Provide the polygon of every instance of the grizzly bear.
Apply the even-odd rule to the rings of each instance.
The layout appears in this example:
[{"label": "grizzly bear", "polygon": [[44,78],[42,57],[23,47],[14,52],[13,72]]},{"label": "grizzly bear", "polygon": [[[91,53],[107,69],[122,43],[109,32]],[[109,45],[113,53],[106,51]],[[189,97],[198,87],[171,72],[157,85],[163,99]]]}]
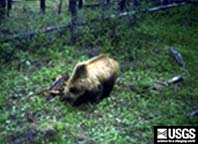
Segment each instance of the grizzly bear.
[{"label": "grizzly bear", "polygon": [[95,57],[94,57],[87,61],[82,62],[77,64],[74,69],[70,78],[65,83],[65,85],[63,89],[63,93],[61,99],[66,101],[76,106],[81,104],[85,102],[98,102],[102,99],[109,96],[115,82],[118,76],[120,70],[119,69],[119,64],[114,60],[110,58],[103,54],[102,54]]}]

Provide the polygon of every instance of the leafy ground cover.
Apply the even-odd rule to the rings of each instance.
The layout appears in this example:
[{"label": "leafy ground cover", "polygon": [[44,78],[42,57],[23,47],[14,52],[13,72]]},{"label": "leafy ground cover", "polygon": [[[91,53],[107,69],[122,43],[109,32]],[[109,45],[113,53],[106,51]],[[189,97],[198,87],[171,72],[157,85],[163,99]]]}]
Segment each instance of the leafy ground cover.
[{"label": "leafy ground cover", "polygon": [[[189,5],[152,14],[139,14],[136,19],[137,20],[135,26],[133,25],[134,17],[129,17],[121,19],[113,19],[91,24],[77,29],[82,32],[73,44],[68,44],[68,33],[62,32],[55,32],[44,34],[40,33],[33,38],[26,40],[14,40],[0,43],[1,54],[0,77],[1,81],[0,90],[0,141],[4,143],[12,143],[16,144],[23,143],[69,143],[105,143],[153,143],[153,126],[173,125],[197,125],[198,119],[196,116],[188,116],[189,113],[198,110],[198,77],[197,73],[198,69],[198,28],[198,8],[192,5]],[[42,90],[51,85],[53,81],[58,74],[71,73],[74,66],[77,62],[89,59],[89,57],[101,53],[105,53],[119,62],[121,67],[121,73],[110,97],[102,101],[96,105],[87,104],[80,107],[73,107],[60,101],[58,97],[54,98],[52,101],[48,101],[46,97],[40,94],[29,95],[33,92]],[[70,20],[63,15],[53,17],[46,14],[45,16],[29,14],[17,14],[16,12],[11,14],[9,19],[5,20],[1,25],[1,30],[6,28],[12,32],[23,30],[31,30],[38,31],[43,27],[55,24],[65,24]],[[156,80],[166,80],[181,74],[184,80],[180,83],[163,86],[159,89],[150,89],[156,84]],[[186,63],[186,68],[184,71],[169,53],[169,48],[173,48],[181,53]],[[22,19],[23,23],[19,23]]]}]

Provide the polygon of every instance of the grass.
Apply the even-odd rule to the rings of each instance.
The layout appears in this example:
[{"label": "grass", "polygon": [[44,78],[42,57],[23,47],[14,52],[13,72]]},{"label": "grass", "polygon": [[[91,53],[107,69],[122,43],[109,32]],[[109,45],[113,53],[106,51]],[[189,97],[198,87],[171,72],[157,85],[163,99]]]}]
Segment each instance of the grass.
[{"label": "grass", "polygon": [[[132,17],[125,18],[120,20],[113,19],[102,23],[90,24],[78,30],[83,32],[73,45],[67,43],[68,38],[67,33],[54,32],[46,34],[39,34],[35,37],[29,40],[15,40],[1,43],[0,48],[2,52],[0,55],[1,59],[0,72],[1,83],[0,88],[0,138],[1,142],[10,143],[50,143],[54,144],[63,143],[102,143],[106,144],[113,143],[153,143],[153,126],[160,126],[167,125],[171,126],[184,125],[197,125],[198,120],[197,117],[189,117],[187,114],[198,109],[197,67],[198,63],[197,50],[198,40],[198,31],[197,27],[198,23],[198,8],[191,5],[151,14],[138,15],[136,26],[131,26]],[[110,97],[102,101],[96,105],[87,104],[80,107],[73,107],[68,104],[61,103],[58,97],[48,102],[44,95],[36,95],[30,96],[30,93],[41,90],[51,85],[56,76],[66,72],[71,74],[74,65],[80,61],[87,60],[91,56],[101,52],[105,53],[120,62],[121,68],[121,73]],[[18,14],[13,12],[10,17],[2,24],[3,28],[13,31],[30,30],[37,31],[46,26],[56,24],[62,24],[70,19],[62,15],[53,18],[52,20],[50,15],[42,16],[38,15],[34,17],[33,15]],[[155,80],[166,80],[177,75],[183,75],[184,81],[180,83],[162,87],[158,90],[148,89],[155,85]],[[186,71],[182,70],[171,55],[167,52],[171,47],[181,53],[186,63]],[[25,20],[23,25],[19,24],[22,18]],[[26,23],[27,18],[31,21]],[[42,17],[44,21],[39,21]]]}]

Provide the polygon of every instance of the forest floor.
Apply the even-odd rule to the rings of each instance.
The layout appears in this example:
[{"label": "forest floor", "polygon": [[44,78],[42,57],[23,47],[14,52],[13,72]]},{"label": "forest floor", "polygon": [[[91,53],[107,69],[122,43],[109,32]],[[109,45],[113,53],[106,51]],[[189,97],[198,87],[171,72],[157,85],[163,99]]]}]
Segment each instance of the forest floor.
[{"label": "forest floor", "polygon": [[[141,14],[136,17],[137,21],[133,23],[134,17],[131,16],[119,19],[112,19],[94,24],[90,23],[86,26],[80,27],[75,30],[81,32],[73,43],[69,42],[70,36],[68,32],[61,31],[55,31],[48,33],[39,33],[39,29],[54,25],[63,25],[70,21],[64,14],[54,16],[47,13],[43,16],[32,12],[27,13],[18,11],[14,6],[9,18],[5,20],[1,25],[0,32],[0,64],[0,139],[1,143],[11,143],[15,144],[28,143],[46,143],[57,144],[61,143],[68,144],[86,144],[135,143],[153,143],[153,126],[172,126],[197,125],[198,119],[196,112],[198,113],[198,45],[198,7],[190,5],[180,7],[155,13]],[[121,73],[113,90],[111,96],[97,104],[85,104],[79,107],[73,107],[69,104],[61,102],[58,96],[50,101],[43,94],[31,94],[45,89],[51,85],[57,75],[67,73],[71,74],[73,68],[75,64],[100,53],[104,53],[115,59],[120,63],[121,69]],[[11,37],[6,30],[12,33],[24,31],[31,31],[38,32],[36,36],[26,39],[14,39],[7,41],[4,40]],[[174,56],[170,54],[170,48],[174,49],[181,54],[186,64],[185,68],[181,68]],[[162,85],[157,82],[168,80],[176,76],[181,76],[183,80],[167,85]]]}]

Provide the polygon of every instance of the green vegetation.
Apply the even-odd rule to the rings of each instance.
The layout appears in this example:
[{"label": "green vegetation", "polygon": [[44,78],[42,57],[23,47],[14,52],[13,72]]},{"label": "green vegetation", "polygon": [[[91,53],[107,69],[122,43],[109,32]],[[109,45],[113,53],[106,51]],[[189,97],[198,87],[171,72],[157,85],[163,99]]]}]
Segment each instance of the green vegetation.
[{"label": "green vegetation", "polygon": [[[136,25],[132,26],[134,18],[131,16],[119,19],[109,19],[105,21],[90,23],[86,26],[76,28],[80,33],[73,44],[69,43],[69,33],[56,31],[49,33],[40,33],[32,38],[19,40],[15,39],[5,42],[0,42],[0,78],[1,82],[0,89],[0,141],[6,143],[31,143],[56,144],[91,143],[95,144],[126,143],[152,143],[153,139],[153,126],[174,125],[197,125],[198,121],[197,117],[189,117],[187,114],[198,109],[198,77],[197,73],[198,69],[198,28],[198,7],[191,5],[150,14],[139,14],[136,19]],[[91,56],[100,53],[105,53],[115,59],[120,63],[122,71],[116,84],[109,98],[105,99],[96,105],[87,104],[79,107],[73,107],[60,101],[58,96],[51,101],[47,101],[47,97],[39,94],[29,95],[33,92],[42,90],[51,85],[57,75],[67,73],[71,74],[74,65],[79,61],[86,60]],[[18,13],[15,7],[9,18],[4,21],[1,25],[1,32],[0,41],[11,36],[3,33],[2,30],[7,28],[10,32],[23,31],[39,31],[47,26],[54,25],[66,25],[69,21],[69,14],[56,15],[44,15],[29,13]],[[156,84],[155,80],[166,80],[178,75],[182,75],[185,81],[167,86],[163,86],[159,89],[149,89]],[[171,47],[180,52],[186,62],[186,71],[182,70],[172,56],[168,52]],[[35,10],[30,5],[31,11]]]}]

